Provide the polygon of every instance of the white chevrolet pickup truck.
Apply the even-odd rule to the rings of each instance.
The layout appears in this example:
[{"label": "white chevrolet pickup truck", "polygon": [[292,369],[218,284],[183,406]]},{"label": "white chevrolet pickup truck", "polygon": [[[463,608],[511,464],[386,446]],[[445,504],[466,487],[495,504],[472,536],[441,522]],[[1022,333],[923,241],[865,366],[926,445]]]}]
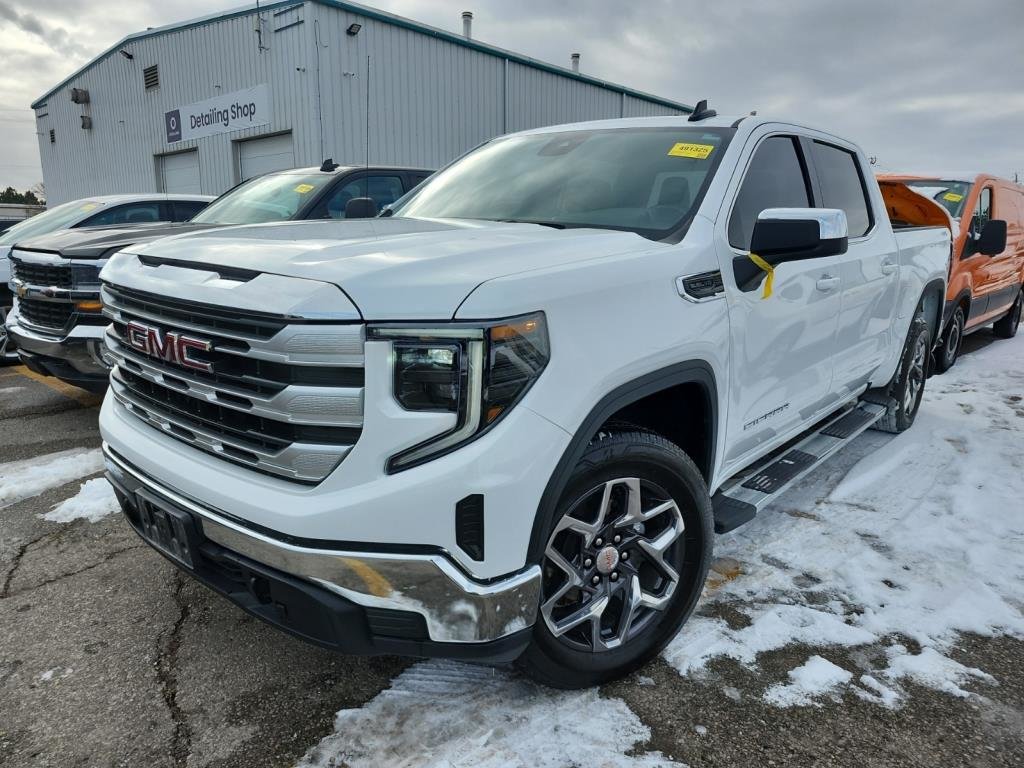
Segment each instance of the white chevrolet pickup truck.
[{"label": "white chevrolet pickup truck", "polygon": [[261,618],[307,640],[348,653],[395,653],[517,663],[547,684],[566,687],[593,685],[631,671],[655,655],[679,630],[701,595],[715,535],[750,521],[772,499],[869,426],[898,432],[913,424],[941,317],[950,249],[950,231],[901,219],[895,232],[864,154],[852,143],[811,128],[752,116],[728,120],[700,107],[690,118],[623,119],[546,128],[494,139],[461,158],[374,220],[246,226],[164,239],[117,253],[102,271],[107,345],[116,362],[100,419],[109,476],[130,523],[144,539],[186,572]]}]

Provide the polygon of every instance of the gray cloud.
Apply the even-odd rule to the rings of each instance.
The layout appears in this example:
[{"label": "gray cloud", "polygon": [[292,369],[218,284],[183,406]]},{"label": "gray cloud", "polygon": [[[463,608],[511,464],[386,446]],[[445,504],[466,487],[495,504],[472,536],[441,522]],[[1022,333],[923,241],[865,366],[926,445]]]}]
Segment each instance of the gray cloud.
[{"label": "gray cloud", "polygon": [[[640,4],[613,0],[457,0],[373,0],[380,8],[453,31],[461,30],[461,10],[474,10],[474,34],[480,40],[551,62],[568,65],[570,52],[581,51],[584,72],[688,103],[707,97],[720,112],[742,114],[753,109],[813,124],[856,140],[886,168],[896,170],[983,169],[1006,175],[1024,171],[1019,137],[1024,134],[1024,43],[1024,3],[1019,0],[975,0],[969,5],[931,0],[863,0],[839,2],[816,0],[719,0],[713,3],[690,0],[646,0]],[[53,29],[75,29],[74,41],[91,57],[128,33],[236,6],[239,0],[161,2],[144,0],[125,5],[106,0],[34,0],[30,12],[0,0],[0,19],[31,18],[52,36]],[[80,52],[40,50],[35,65],[9,65],[0,43],[0,84],[3,106],[24,106],[87,59]],[[25,175],[6,165],[37,157],[34,127],[0,121],[0,187],[17,180],[22,187],[38,180],[38,172]]]},{"label": "gray cloud", "polygon": [[89,54],[89,48],[80,44],[63,28],[56,26],[47,26],[34,14],[26,12],[21,12],[6,2],[0,2],[0,18],[9,21],[23,31],[36,36],[56,53],[63,55],[83,56]]}]

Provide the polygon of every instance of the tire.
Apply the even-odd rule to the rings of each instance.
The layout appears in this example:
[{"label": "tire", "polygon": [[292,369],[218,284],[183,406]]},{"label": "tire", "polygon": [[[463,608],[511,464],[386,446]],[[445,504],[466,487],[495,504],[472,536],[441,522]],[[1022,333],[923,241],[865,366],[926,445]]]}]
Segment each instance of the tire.
[{"label": "tire", "polygon": [[14,343],[8,334],[4,325],[6,320],[8,309],[0,306],[0,366],[9,365],[19,362]]},{"label": "tire", "polygon": [[712,555],[713,517],[709,493],[696,465],[679,447],[657,434],[628,429],[603,432],[591,442],[570,476],[548,531],[542,563],[542,597],[531,644],[516,663],[530,676],[548,686],[567,689],[589,687],[622,677],[643,665],[662,650],[691,614],[700,596]]},{"label": "tire", "polygon": [[886,391],[888,408],[884,416],[874,425],[875,429],[891,433],[900,433],[912,426],[920,406],[928,373],[930,341],[930,331],[923,313],[919,312],[911,323],[900,364],[896,374]]},{"label": "tire", "polygon": [[936,369],[938,373],[944,373],[952,367],[958,358],[962,344],[965,319],[962,307],[958,306],[951,319],[935,357]]},{"label": "tire", "polygon": [[1021,321],[1022,311],[1024,308],[1024,290],[1018,292],[1015,300],[1009,312],[1002,318],[993,325],[993,332],[997,337],[1006,339],[1013,338],[1016,334]]}]

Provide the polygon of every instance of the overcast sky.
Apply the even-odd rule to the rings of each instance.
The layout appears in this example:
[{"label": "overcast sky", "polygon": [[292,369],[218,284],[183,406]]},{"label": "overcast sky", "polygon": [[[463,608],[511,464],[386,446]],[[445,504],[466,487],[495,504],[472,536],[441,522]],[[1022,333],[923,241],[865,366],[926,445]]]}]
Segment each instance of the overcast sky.
[{"label": "overcast sky", "polygon": [[[567,64],[572,51],[580,51],[584,72],[689,104],[706,97],[720,113],[739,114],[753,110],[806,121],[859,142],[884,170],[982,170],[1024,178],[1024,0],[734,0],[645,0],[637,3],[614,0],[376,0],[375,6],[442,28],[461,31],[461,10],[475,12],[474,36],[483,41],[557,64]],[[130,0],[0,0],[0,187],[26,188],[41,180],[34,121],[28,104],[79,66],[129,33],[240,5],[230,0]]]}]

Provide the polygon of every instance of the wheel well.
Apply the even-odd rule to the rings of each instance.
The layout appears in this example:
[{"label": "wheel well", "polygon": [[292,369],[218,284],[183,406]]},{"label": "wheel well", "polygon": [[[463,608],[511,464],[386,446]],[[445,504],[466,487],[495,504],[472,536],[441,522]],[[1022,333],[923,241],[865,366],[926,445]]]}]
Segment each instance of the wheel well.
[{"label": "wheel well", "polygon": [[944,307],[944,285],[941,280],[937,280],[925,286],[919,305],[924,314],[930,328],[932,345],[938,344],[944,329],[943,323]]},{"label": "wheel well", "polygon": [[606,420],[601,429],[620,424],[632,425],[660,435],[679,446],[694,462],[707,482],[710,478],[713,447],[711,443],[713,430],[707,393],[698,382],[689,382],[666,388],[648,395],[618,410]]},{"label": "wheel well", "polygon": [[647,374],[620,386],[606,395],[595,405],[576,431],[551,475],[540,500],[532,529],[527,562],[539,562],[550,526],[557,512],[557,503],[575,467],[593,439],[602,429],[617,422],[628,422],[653,431],[676,443],[689,455],[708,483],[714,468],[718,418],[718,392],[714,371],[708,362],[701,360],[688,360]]}]

